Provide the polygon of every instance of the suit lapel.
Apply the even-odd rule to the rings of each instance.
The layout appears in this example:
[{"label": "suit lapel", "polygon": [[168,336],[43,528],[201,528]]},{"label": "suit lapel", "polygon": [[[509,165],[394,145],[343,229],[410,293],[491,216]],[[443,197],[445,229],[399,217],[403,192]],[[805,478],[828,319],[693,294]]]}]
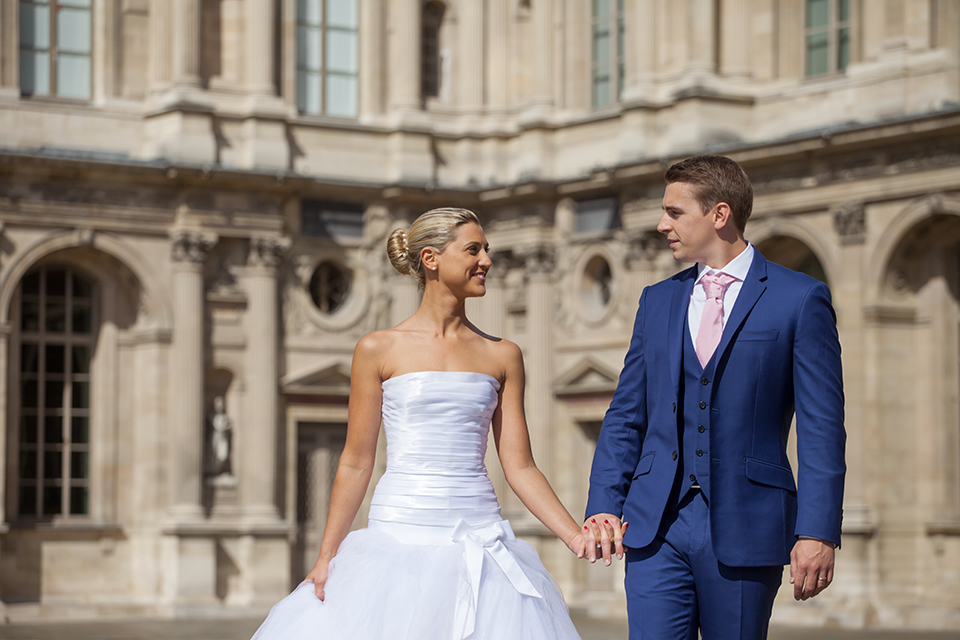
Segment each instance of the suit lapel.
[{"label": "suit lapel", "polygon": [[682,361],[682,351],[684,331],[683,324],[686,320],[689,303],[697,273],[697,266],[695,265],[680,275],[678,286],[674,288],[669,317],[667,347],[673,385],[676,394],[679,395],[679,389]]},{"label": "suit lapel", "polygon": [[714,356],[713,361],[718,362],[726,350],[734,334],[738,330],[754,307],[766,288],[767,270],[767,261],[756,249],[750,269],[742,286],[731,314],[725,324],[721,339]]}]

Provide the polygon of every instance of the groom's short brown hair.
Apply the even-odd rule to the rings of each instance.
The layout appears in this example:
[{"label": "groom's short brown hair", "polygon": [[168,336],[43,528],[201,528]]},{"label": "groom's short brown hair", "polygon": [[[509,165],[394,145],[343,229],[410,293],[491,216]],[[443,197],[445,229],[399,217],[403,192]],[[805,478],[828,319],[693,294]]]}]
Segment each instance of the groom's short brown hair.
[{"label": "groom's short brown hair", "polygon": [[735,225],[742,235],[752,210],[753,198],[753,189],[749,179],[741,167],[734,161],[727,157],[714,155],[703,155],[685,159],[672,165],[665,174],[666,183],[686,183],[692,186],[698,203],[704,215],[720,202],[724,202],[729,205]]}]

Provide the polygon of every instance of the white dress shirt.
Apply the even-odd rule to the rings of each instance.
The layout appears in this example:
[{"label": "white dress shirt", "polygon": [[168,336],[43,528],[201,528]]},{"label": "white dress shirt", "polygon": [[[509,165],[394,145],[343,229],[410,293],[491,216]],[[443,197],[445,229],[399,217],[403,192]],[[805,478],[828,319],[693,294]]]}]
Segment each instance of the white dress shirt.
[{"label": "white dress shirt", "polygon": [[721,269],[714,269],[706,265],[698,264],[698,273],[688,306],[688,325],[694,345],[698,336],[702,315],[706,300],[706,294],[701,281],[704,275],[709,274],[723,273],[737,279],[726,288],[723,299],[723,325],[725,329],[727,319],[730,315],[753,261],[755,250],[752,245],[748,243],[746,248],[736,257]]}]

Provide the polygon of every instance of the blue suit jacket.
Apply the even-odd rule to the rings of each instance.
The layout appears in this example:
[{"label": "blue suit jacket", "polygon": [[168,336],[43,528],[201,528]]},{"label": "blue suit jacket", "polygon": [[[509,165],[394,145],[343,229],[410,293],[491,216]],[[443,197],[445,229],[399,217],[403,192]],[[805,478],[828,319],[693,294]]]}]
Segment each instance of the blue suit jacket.
[{"label": "blue suit jacket", "polygon": [[[829,290],[823,283],[765,260],[757,251],[725,328],[715,356],[707,427],[710,446],[710,524],[715,556],[728,566],[765,566],[787,564],[797,535],[809,536],[839,544],[844,473],[843,399],[840,348]],[[678,450],[677,418],[682,362],[683,325],[697,272],[695,266],[642,291],[632,339],[614,397],[603,422],[591,472],[587,514],[612,513],[630,523],[623,544],[639,549],[654,541],[679,465],[672,453]],[[796,407],[799,470],[796,485],[785,448]]]}]

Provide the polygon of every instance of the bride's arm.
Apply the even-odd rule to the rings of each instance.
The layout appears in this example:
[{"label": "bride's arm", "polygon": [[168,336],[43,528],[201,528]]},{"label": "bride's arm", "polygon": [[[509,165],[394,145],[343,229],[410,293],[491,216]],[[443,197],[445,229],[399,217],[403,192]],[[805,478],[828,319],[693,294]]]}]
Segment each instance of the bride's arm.
[{"label": "bride's arm", "polygon": [[306,579],[314,581],[316,596],[323,601],[329,563],[349,531],[368,487],[372,475],[381,420],[382,389],[377,356],[383,352],[383,337],[370,333],[358,342],[352,361],[346,444],[340,458],[331,494],[329,511],[324,531],[318,559]]},{"label": "bride's arm", "polygon": [[493,432],[499,456],[506,480],[528,510],[555,534],[580,558],[585,554],[584,537],[579,525],[565,508],[534,461],[523,407],[525,376],[522,354],[515,344],[505,341],[501,348],[505,350],[503,363],[504,377],[499,405],[493,417]]}]

